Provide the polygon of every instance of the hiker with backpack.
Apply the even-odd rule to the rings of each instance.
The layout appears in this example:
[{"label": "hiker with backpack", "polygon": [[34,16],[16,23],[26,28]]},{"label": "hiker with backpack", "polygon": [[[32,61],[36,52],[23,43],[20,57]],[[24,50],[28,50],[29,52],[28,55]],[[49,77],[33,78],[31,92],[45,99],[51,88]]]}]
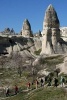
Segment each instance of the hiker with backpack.
[{"label": "hiker with backpack", "polygon": [[42,78],[41,77],[40,84],[41,82],[41,87],[44,86],[44,82]]},{"label": "hiker with backpack", "polygon": [[64,77],[61,76],[61,81],[60,79],[61,85],[61,87],[64,87],[65,86],[64,82],[65,84],[65,80]]}]

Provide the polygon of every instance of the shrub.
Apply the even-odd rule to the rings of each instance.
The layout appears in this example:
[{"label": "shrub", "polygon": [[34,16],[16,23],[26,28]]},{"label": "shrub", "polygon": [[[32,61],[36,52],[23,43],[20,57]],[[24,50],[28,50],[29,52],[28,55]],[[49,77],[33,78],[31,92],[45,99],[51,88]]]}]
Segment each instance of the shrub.
[{"label": "shrub", "polygon": [[33,52],[37,55],[40,55],[41,49],[40,49],[36,51]]}]

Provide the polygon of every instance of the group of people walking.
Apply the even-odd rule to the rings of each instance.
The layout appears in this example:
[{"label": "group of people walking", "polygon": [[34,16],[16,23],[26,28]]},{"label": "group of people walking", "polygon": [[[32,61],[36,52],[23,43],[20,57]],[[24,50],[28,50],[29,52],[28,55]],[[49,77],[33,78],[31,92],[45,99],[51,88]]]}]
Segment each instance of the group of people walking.
[{"label": "group of people walking", "polygon": [[[28,90],[32,87],[30,86],[35,84],[35,88],[37,89],[39,84],[39,80],[37,79],[33,82],[35,83],[28,82],[27,85],[27,90]],[[44,81],[41,77],[40,84],[41,87],[44,86]]]},{"label": "group of people walking", "polygon": [[46,83],[46,80],[44,78],[38,79],[35,80],[33,84],[32,84],[29,82],[28,81],[27,89],[29,90],[31,87],[31,85],[36,84],[35,85],[36,90],[38,87],[38,86],[42,87],[46,85],[49,86],[53,86],[57,87],[59,84],[60,87],[64,87],[65,85],[65,79],[62,75],[61,77],[58,81],[58,77],[57,79],[56,77],[52,79],[50,77]]},{"label": "group of people walking", "polygon": [[28,91],[31,87],[31,85],[34,85],[36,89],[37,89],[40,84],[41,87],[44,86],[44,79],[42,77],[39,82],[38,77],[33,83],[29,82],[28,81],[27,87]]},{"label": "group of people walking", "polygon": [[60,87],[64,87],[65,85],[65,79],[62,75],[60,79],[57,78],[59,77],[52,78],[54,79],[49,78],[48,85],[49,86],[54,85],[52,86],[58,87],[56,86],[60,85]]},{"label": "group of people walking", "polygon": [[[35,86],[36,90],[38,87],[42,87],[47,84],[47,86],[52,86],[51,82],[52,84],[52,81],[50,77],[47,83],[46,80],[43,78],[37,79],[39,78],[37,78],[34,83],[28,82],[27,85],[27,90],[30,90],[32,85],[34,85],[35,82]],[[62,86],[63,88],[65,84],[65,80],[63,76],[61,76],[60,81],[61,88]],[[59,83],[57,78],[55,78],[53,79],[54,83],[53,81],[53,86],[57,87],[59,84],[57,83]],[[18,92],[18,87],[19,86],[15,85],[14,90],[14,94],[17,94]],[[7,86],[6,91],[6,96],[9,96],[10,94],[10,90]]]}]

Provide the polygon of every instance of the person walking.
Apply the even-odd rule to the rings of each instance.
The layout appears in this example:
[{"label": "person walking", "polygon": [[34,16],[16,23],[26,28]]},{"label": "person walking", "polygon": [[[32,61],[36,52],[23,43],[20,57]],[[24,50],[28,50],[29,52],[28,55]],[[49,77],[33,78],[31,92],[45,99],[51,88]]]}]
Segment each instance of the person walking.
[{"label": "person walking", "polygon": [[61,76],[61,81],[60,79],[61,85],[61,87],[64,87],[65,86],[64,82],[65,84],[65,80],[64,77]]},{"label": "person walking", "polygon": [[16,84],[15,86],[15,94],[19,93],[18,92],[18,88]]},{"label": "person walking", "polygon": [[44,82],[42,78],[41,79],[40,83],[41,81],[41,87],[44,86]]},{"label": "person walking", "polygon": [[48,86],[52,86],[51,85],[52,80],[50,76],[48,79]]},{"label": "person walking", "polygon": [[27,84],[27,90],[31,89],[30,88],[30,84],[31,85],[29,81]]},{"label": "person walking", "polygon": [[35,82],[36,86],[36,90],[38,87],[38,82],[37,78]]},{"label": "person walking", "polygon": [[10,88],[6,87],[6,96],[9,96],[9,89]]},{"label": "person walking", "polygon": [[56,77],[54,80],[54,86],[57,87],[58,85],[58,79]]}]

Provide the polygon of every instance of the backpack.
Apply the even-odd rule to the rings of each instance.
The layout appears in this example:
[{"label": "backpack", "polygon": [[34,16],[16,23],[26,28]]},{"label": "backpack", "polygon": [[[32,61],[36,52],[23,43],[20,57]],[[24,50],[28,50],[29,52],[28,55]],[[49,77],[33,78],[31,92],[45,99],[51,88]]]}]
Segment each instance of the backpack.
[{"label": "backpack", "polygon": [[65,79],[63,77],[62,82],[65,82]]}]

